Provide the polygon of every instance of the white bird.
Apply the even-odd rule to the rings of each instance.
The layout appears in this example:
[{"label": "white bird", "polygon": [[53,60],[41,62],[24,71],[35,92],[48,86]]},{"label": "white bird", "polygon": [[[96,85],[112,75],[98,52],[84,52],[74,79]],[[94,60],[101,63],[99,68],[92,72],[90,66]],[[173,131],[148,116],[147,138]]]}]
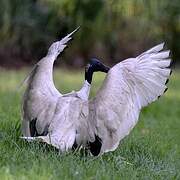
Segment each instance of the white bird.
[{"label": "white bird", "polygon": [[93,60],[89,64],[91,72],[85,72],[85,81],[82,88],[77,92],[73,91],[67,94],[61,94],[55,87],[53,80],[53,64],[57,57],[63,50],[66,46],[66,43],[71,39],[71,35],[76,32],[78,28],[73,31],[73,32],[69,34],[60,41],[53,43],[50,47],[46,56],[37,63],[28,77],[27,83],[27,87],[24,94],[23,98],[22,115],[22,132],[25,137],[30,137],[42,135],[47,135],[49,126],[54,116],[58,113],[57,108],[59,109],[62,105],[66,104],[63,97],[68,97],[69,100],[74,97],[75,97],[84,101],[88,100],[91,84],[92,76],[93,72],[98,71],[106,71],[106,67],[101,63],[97,61]]},{"label": "white bird", "polygon": [[[72,148],[74,145],[88,147],[93,155],[98,155],[110,151],[114,151],[118,146],[120,141],[126,136],[127,136],[137,123],[141,109],[159,98],[167,89],[166,84],[171,73],[171,69],[169,68],[171,61],[169,57],[170,51],[163,51],[164,43],[162,43],[154,47],[135,58],[129,58],[115,65],[109,70],[101,88],[93,99],[89,101],[82,101],[80,98],[64,97],[63,103],[59,99],[56,107],[58,107],[49,127],[48,135],[44,136],[39,136],[32,139],[35,140],[39,140],[52,145],[62,151],[66,151]],[[24,138],[28,140],[28,137]]]}]

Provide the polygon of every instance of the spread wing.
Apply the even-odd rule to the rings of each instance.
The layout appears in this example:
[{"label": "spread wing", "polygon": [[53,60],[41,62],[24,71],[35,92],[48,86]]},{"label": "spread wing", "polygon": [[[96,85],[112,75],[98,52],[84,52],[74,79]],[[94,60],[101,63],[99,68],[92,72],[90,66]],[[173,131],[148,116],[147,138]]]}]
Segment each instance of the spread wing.
[{"label": "spread wing", "polygon": [[25,93],[24,92],[23,103],[22,113],[23,118],[22,127],[23,135],[28,136],[34,136],[47,134],[47,130],[50,122],[54,114],[55,109],[58,98],[62,96],[62,95],[56,88],[53,81],[53,65],[56,58],[63,50],[66,46],[66,44],[71,38],[72,34],[76,32],[78,28],[76,29],[61,40],[53,43],[49,48],[47,56],[40,60],[34,67],[32,71],[28,76],[25,81],[27,81],[27,87]]},{"label": "spread wing", "polygon": [[129,133],[136,124],[138,120],[139,114],[141,109],[146,106],[150,103],[156,100],[167,90],[166,83],[170,75],[171,71],[169,67],[171,62],[169,58],[169,51],[162,51],[164,44],[160,44],[145,52],[139,56],[135,58],[131,58],[123,61],[117,64],[113,67],[109,71],[103,84],[101,88],[98,92],[95,98],[90,102],[90,106],[93,107],[93,111],[90,111],[91,120],[96,129],[95,133],[101,140],[102,145],[101,149],[101,153],[114,150],[118,147],[120,140],[129,134]]},{"label": "spread wing", "polygon": [[[86,120],[81,116],[85,117],[84,116],[84,112],[82,116],[82,114],[83,102],[80,98],[72,97],[62,97],[58,99],[58,100],[53,118],[50,124],[47,135],[43,135],[32,138],[30,137],[23,137],[23,139],[30,140],[39,140],[47,143],[50,144],[55,147],[61,151],[67,151],[72,148],[77,146],[76,139],[79,133],[78,133],[81,129],[78,127],[83,127],[82,130],[85,127],[83,123]],[[86,108],[88,108],[88,102],[85,107]],[[85,132],[84,135],[86,134]]]},{"label": "spread wing", "polygon": [[[36,72],[37,74],[37,69],[39,65],[45,64],[49,64],[45,62],[48,61],[52,61],[52,63],[54,63],[54,60],[56,60],[56,58],[59,54],[63,52],[63,51],[67,46],[66,44],[72,39],[72,35],[79,30],[80,27],[77,28],[66,36],[59,41],[54,42],[49,48],[47,56],[50,55],[54,55],[54,59],[53,60],[50,58],[46,57],[42,59],[36,64],[34,66],[29,74],[28,74],[20,85],[20,87],[25,83],[32,83],[28,81],[32,81],[31,77],[33,77]],[[53,67],[52,66],[53,64],[51,66],[51,63],[49,69]]]}]

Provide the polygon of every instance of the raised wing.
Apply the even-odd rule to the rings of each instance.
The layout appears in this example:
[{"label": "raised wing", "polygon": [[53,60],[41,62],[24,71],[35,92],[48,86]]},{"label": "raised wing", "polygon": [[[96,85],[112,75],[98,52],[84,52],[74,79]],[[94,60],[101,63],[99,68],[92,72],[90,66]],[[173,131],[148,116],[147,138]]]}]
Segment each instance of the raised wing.
[{"label": "raised wing", "polygon": [[[48,51],[47,56],[43,58],[36,64],[34,66],[32,70],[27,76],[21,84],[20,86],[24,84],[25,83],[30,83],[29,81],[31,77],[35,75],[38,71],[37,70],[38,66],[46,66],[50,65],[46,69],[51,69],[53,68],[53,64],[57,57],[62,51],[63,53],[64,48],[68,46],[66,45],[72,38],[71,36],[76,32],[78,31],[80,27],[79,27],[74,30],[74,31],[70,33],[59,41],[57,41],[53,43],[52,44],[49,48]],[[45,67],[43,71],[44,73],[45,74]],[[52,77],[52,73],[51,72],[50,77]]]},{"label": "raised wing", "polygon": [[166,83],[170,75],[171,71],[169,67],[171,62],[169,58],[169,51],[162,51],[164,44],[160,44],[145,52],[139,56],[135,58],[128,59],[121,62],[112,67],[108,73],[104,82],[101,88],[98,92],[96,97],[90,102],[90,107],[94,107],[90,112],[90,117],[94,117],[89,119],[96,128],[95,133],[101,140],[102,145],[101,149],[101,153],[114,150],[118,147],[120,140],[129,134],[129,133],[136,124],[138,120],[139,114],[141,109],[146,106],[150,103],[156,100],[167,90]]},{"label": "raised wing", "polygon": [[53,43],[50,47],[48,51],[47,57],[48,56],[53,56],[51,57],[55,59],[54,60],[56,59],[58,55],[62,52],[67,45],[66,45],[68,41],[69,41],[73,38],[71,36],[77,31],[79,31],[77,30],[81,27],[76,28],[73,32],[72,32],[65,37],[63,38],[59,41]]},{"label": "raised wing", "polygon": [[61,40],[56,42],[51,45],[48,51],[47,56],[40,60],[34,67],[32,71],[26,79],[27,83],[27,87],[23,98],[23,105],[22,112],[23,120],[22,127],[23,135],[26,136],[44,135],[45,132],[47,132],[47,128],[54,114],[55,109],[58,98],[62,96],[62,95],[56,88],[53,81],[53,66],[54,62],[59,54],[60,54],[67,45],[66,44],[71,38],[72,34],[76,32],[79,28],[78,28],[73,31],[73,32],[69,34]]}]

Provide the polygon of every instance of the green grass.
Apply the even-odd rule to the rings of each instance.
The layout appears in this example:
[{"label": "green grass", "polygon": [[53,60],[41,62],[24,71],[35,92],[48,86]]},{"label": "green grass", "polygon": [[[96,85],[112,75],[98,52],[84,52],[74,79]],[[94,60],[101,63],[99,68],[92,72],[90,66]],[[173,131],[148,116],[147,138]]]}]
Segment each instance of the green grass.
[{"label": "green grass", "polygon": [[[0,74],[0,179],[4,180],[25,179],[37,180],[42,179],[44,180],[49,179],[83,179],[140,179],[180,179],[180,96],[180,72],[174,73],[170,79],[169,90],[163,97],[143,110],[141,114],[139,122],[127,138],[121,141],[119,148],[115,151],[96,158],[88,155],[86,156],[78,152],[71,152],[63,154],[57,153],[54,149],[48,148],[41,144],[27,143],[19,139],[21,132],[20,128],[21,116],[20,116],[22,89],[17,91],[18,86],[27,72],[26,70],[17,72],[13,71],[1,71]],[[55,75],[55,79],[56,85],[62,92],[66,92],[79,89],[83,81],[83,75],[84,71],[80,72],[69,72],[60,70],[56,70]],[[93,82],[92,97],[100,85],[104,76],[103,74],[96,74]]]}]

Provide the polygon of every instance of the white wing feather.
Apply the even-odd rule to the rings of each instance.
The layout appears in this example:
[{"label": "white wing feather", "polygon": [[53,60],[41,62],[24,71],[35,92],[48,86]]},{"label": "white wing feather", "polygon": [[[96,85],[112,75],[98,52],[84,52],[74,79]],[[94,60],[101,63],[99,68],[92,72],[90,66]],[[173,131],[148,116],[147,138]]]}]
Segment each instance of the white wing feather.
[{"label": "white wing feather", "polygon": [[124,138],[132,129],[136,124],[138,120],[139,114],[141,109],[157,99],[162,95],[167,88],[165,84],[169,76],[171,71],[169,67],[171,61],[169,58],[169,51],[164,51],[160,52],[163,48],[164,44],[160,44],[145,52],[136,58],[131,58],[123,61],[117,64],[113,67],[109,71],[103,84],[97,95],[90,103],[94,105],[94,112],[93,110],[95,120],[90,120],[96,124],[96,134],[102,139],[102,144],[101,153],[115,150],[119,144],[120,140]]},{"label": "white wing feather", "polygon": [[61,40],[54,43],[49,48],[47,56],[40,60],[34,67],[32,71],[26,79],[27,83],[27,87],[23,98],[23,107],[22,111],[23,117],[22,127],[23,135],[26,136],[31,136],[30,129],[30,122],[34,119],[36,119],[36,126],[38,133],[38,134],[42,134],[46,126],[47,127],[48,126],[52,119],[54,115],[54,113],[58,99],[58,98],[62,96],[62,95],[56,88],[53,81],[53,65],[56,58],[63,50],[66,46],[66,43],[71,39],[71,35],[76,32],[79,28],[78,28],[73,31],[73,32],[69,34]]},{"label": "white wing feather", "polygon": [[41,140],[55,147],[61,151],[67,151],[72,148],[72,147],[75,142],[75,138],[76,140],[77,133],[83,122],[79,121],[81,115],[83,104],[83,103],[88,101],[84,101],[79,98],[75,97],[60,97],[58,100],[54,115],[51,122],[48,130],[48,134],[45,136],[39,136],[34,138],[24,137],[23,138],[28,140],[30,141],[37,140]]}]

